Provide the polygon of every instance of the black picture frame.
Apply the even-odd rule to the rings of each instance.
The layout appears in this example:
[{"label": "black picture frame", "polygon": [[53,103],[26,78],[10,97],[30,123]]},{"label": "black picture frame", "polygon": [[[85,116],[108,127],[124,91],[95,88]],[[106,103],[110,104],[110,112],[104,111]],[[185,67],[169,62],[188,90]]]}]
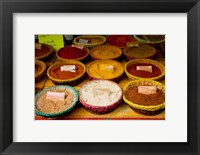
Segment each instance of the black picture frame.
[{"label": "black picture frame", "polygon": [[[0,150],[1,154],[58,154],[114,154],[122,155],[131,154],[136,154],[140,155],[147,154],[172,154],[195,155],[200,154],[200,106],[198,105],[199,99],[198,94],[200,86],[200,82],[197,81],[200,76],[198,70],[200,67],[199,43],[200,23],[200,4],[198,0],[114,0],[83,0],[85,1],[77,0],[0,0],[0,127]],[[187,13],[187,24],[188,28],[187,33],[188,52],[187,65],[188,72],[187,76],[188,100],[188,142],[184,143],[103,143],[30,143],[23,143],[13,142],[13,81],[13,20],[13,13],[50,13],[56,13],[86,12],[91,13],[97,12],[126,13],[130,12],[141,13]]]}]

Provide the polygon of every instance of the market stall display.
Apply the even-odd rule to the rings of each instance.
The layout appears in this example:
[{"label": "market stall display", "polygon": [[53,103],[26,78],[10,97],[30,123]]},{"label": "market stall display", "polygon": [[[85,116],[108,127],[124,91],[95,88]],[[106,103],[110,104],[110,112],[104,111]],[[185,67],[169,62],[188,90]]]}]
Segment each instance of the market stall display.
[{"label": "market stall display", "polygon": [[[35,115],[35,120],[49,120],[53,119],[60,120],[92,119],[96,120],[115,119],[119,120],[124,119],[129,119],[133,120],[137,119],[142,120],[161,120],[165,119],[165,68],[163,64],[165,64],[165,50],[159,46],[165,47],[165,42],[160,43],[155,46],[155,44],[148,44],[136,41],[132,34],[132,36],[127,35],[97,36],[92,35],[82,36],[78,36],[74,35],[75,38],[73,42],[53,53],[50,59],[45,59],[44,63],[47,68],[43,74],[43,78],[39,78],[35,83],[36,98],[38,99],[38,94],[53,87],[68,86],[77,90],[79,90],[79,99],[72,113],[67,112],[60,115],[52,115],[52,113],[60,113],[58,109],[57,104],[63,108],[64,99],[73,95],[58,91],[50,91],[42,96],[39,102],[35,102],[36,108]],[[109,44],[109,37],[114,38],[113,43],[117,42],[118,44],[113,45]],[[41,68],[35,65],[35,71],[39,72]],[[36,48],[41,48],[40,44],[38,44]],[[49,110],[53,107],[54,111]],[[129,36],[132,40],[128,40]],[[44,110],[40,108],[44,106]]]}]

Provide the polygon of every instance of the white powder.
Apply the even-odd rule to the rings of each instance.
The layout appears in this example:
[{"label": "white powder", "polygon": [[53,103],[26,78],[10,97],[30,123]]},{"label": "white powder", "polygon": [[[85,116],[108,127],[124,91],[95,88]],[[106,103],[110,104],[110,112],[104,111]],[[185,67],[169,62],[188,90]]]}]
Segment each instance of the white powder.
[{"label": "white powder", "polygon": [[113,104],[113,103],[118,101],[122,96],[122,92],[119,86],[113,82],[102,80],[95,80],[85,85],[79,90],[80,95],[80,99],[84,101],[86,103],[90,105],[100,106],[104,106]]}]

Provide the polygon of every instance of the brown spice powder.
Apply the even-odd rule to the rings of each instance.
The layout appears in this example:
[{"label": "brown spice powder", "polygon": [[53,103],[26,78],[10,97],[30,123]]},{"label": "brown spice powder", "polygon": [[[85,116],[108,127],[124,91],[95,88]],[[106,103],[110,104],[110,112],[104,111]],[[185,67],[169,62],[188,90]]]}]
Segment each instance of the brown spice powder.
[{"label": "brown spice powder", "polygon": [[142,105],[148,106],[153,105],[157,105],[161,104],[165,102],[165,93],[162,91],[158,89],[157,88],[157,93],[149,95],[145,95],[145,94],[138,93],[138,87],[136,86],[134,86],[130,88],[125,92],[125,97],[130,101],[137,104]]}]

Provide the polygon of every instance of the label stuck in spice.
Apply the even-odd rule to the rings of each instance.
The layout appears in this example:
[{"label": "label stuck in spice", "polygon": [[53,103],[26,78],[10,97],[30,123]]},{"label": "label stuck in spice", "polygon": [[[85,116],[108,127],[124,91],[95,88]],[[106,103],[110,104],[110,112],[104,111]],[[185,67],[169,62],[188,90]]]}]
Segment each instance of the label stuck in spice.
[{"label": "label stuck in spice", "polygon": [[100,69],[103,70],[113,71],[114,69],[114,67],[112,65],[100,64]]},{"label": "label stuck in spice", "polygon": [[152,72],[152,66],[136,66],[136,70],[145,71],[153,73]]},{"label": "label stuck in spice", "polygon": [[48,101],[52,101],[56,103],[57,102],[64,102],[65,98],[65,93],[63,92],[50,92],[50,91],[46,93],[46,100]]},{"label": "label stuck in spice", "polygon": [[80,37],[79,42],[79,43],[83,44],[87,44],[89,41],[90,40],[82,39]]},{"label": "label stuck in spice", "polygon": [[76,45],[72,44],[72,47],[74,47],[78,48],[82,50],[84,49],[84,45]]},{"label": "label stuck in spice", "polygon": [[139,43],[135,42],[126,42],[127,47],[138,47],[139,45]]},{"label": "label stuck in spice", "polygon": [[157,90],[156,86],[139,86],[138,89],[138,93],[149,95],[151,94],[155,94],[157,91]]},{"label": "label stuck in spice", "polygon": [[35,43],[35,49],[41,50],[42,48],[42,44],[38,43]]},{"label": "label stuck in spice", "polygon": [[65,65],[61,66],[61,71],[65,71],[74,72],[76,71],[76,66],[74,65]]}]

